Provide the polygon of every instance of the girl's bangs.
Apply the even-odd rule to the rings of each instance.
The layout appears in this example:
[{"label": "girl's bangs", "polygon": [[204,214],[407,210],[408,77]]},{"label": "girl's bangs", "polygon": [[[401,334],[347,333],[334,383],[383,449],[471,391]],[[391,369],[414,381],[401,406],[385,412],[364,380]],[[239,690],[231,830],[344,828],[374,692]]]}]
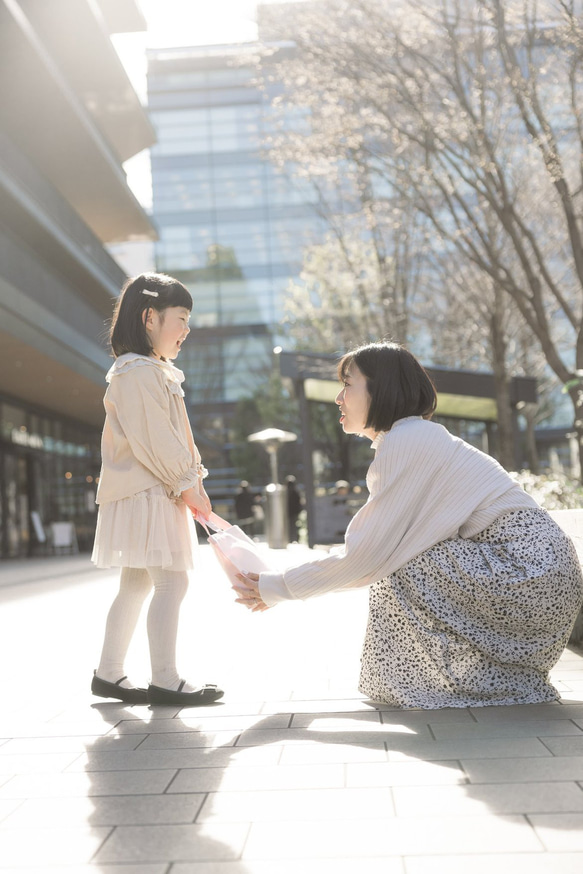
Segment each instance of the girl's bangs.
[{"label": "girl's bangs", "polygon": [[181,284],[177,282],[165,290],[164,299],[164,307],[182,307],[191,311],[193,307],[193,300],[189,291]]}]

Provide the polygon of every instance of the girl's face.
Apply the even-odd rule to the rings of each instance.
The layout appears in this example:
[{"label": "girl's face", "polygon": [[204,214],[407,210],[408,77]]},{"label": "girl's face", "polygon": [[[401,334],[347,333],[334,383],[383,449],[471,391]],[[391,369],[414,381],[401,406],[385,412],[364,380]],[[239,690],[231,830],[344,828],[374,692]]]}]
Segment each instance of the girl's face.
[{"label": "girl's face", "polygon": [[339,405],[341,414],[340,421],[345,433],[364,435],[373,441],[378,434],[371,428],[365,428],[371,399],[368,391],[366,378],[353,361],[349,367],[344,380],[343,387],[334,401]]},{"label": "girl's face", "polygon": [[189,310],[183,307],[168,307],[160,312],[152,308],[148,312],[146,327],[152,346],[154,357],[173,360],[178,356],[182,344],[190,332],[189,322],[190,316]]}]

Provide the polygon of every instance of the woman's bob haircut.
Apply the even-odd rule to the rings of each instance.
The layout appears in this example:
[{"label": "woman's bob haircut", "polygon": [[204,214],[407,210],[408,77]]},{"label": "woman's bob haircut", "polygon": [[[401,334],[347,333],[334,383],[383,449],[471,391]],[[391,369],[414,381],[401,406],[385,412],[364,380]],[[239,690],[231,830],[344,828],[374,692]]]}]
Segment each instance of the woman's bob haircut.
[{"label": "woman's bob haircut", "polygon": [[397,343],[381,342],[361,346],[343,356],[338,365],[338,377],[343,383],[350,374],[351,365],[355,365],[366,378],[370,401],[366,428],[372,428],[375,432],[389,431],[397,420],[410,416],[420,416],[429,420],[435,411],[437,400],[435,387],[425,370],[415,357],[406,349]]},{"label": "woman's bob haircut", "polygon": [[109,338],[113,354],[116,358],[125,353],[134,353],[148,356],[152,354],[153,350],[145,325],[148,309],[154,309],[161,313],[169,307],[183,307],[191,312],[193,303],[190,293],[181,282],[165,274],[143,273],[127,281],[121,291],[115,307],[110,329]]}]

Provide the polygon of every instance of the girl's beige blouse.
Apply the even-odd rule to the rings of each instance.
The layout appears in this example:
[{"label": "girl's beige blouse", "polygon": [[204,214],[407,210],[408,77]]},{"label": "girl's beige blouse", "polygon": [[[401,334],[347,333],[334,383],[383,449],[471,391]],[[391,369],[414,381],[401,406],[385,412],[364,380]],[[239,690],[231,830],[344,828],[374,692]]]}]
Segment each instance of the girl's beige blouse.
[{"label": "girl's beige blouse", "polygon": [[194,441],[184,402],[184,394],[181,385],[185,375],[171,364],[151,357],[127,353],[117,359],[105,378],[109,384],[104,400],[106,415],[101,444],[102,466],[96,501],[101,504],[126,498],[160,483],[167,488],[168,494],[177,496],[188,487],[198,488],[207,471],[202,464],[200,454]]}]

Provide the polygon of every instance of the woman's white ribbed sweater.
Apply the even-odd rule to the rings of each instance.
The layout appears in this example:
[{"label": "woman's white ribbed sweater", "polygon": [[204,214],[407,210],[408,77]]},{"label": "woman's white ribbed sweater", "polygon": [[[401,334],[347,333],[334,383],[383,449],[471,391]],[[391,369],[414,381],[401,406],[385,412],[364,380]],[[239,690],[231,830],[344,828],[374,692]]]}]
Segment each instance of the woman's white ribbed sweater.
[{"label": "woman's white ribbed sweater", "polygon": [[344,546],[333,550],[322,558],[287,570],[283,573],[261,573],[259,584],[262,599],[269,607],[285,600],[305,599],[328,592],[366,586],[393,573],[417,555],[439,542],[456,537],[472,537],[504,513],[538,506],[493,458],[452,435],[442,426],[418,417],[410,417],[396,422],[390,431],[379,435],[372,445],[375,457],[367,473],[368,501],[353,518],[346,532]]}]

